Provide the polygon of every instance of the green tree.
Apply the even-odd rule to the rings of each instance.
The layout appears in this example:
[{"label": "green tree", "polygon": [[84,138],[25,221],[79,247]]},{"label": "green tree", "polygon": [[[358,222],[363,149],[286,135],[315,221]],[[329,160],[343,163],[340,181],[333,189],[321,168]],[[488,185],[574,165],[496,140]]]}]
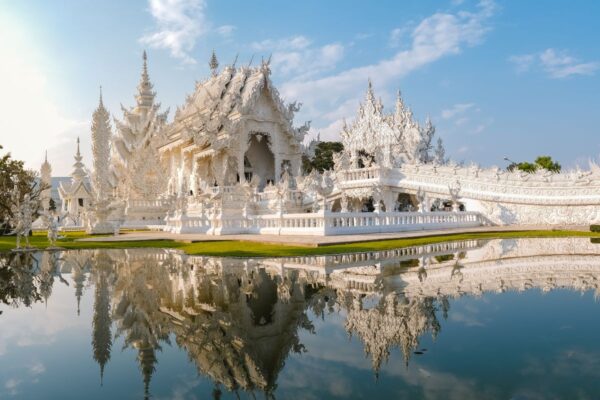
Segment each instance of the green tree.
[{"label": "green tree", "polygon": [[528,173],[535,173],[537,170],[541,169],[556,173],[560,173],[562,166],[557,162],[553,161],[550,156],[538,156],[533,163],[527,162],[511,162],[507,168],[508,171],[512,172],[516,169]]},{"label": "green tree", "polygon": [[561,165],[557,162],[553,161],[551,157],[549,156],[540,156],[536,158],[535,163],[536,164],[540,167],[546,170],[557,173],[561,171]]},{"label": "green tree", "polygon": [[[10,152],[0,156],[0,231],[4,231],[8,230],[13,213],[14,202],[13,193],[16,184],[19,200],[22,200],[27,193],[31,199],[39,199],[40,192],[46,189],[45,185],[42,185],[37,178],[37,172],[25,169],[23,161],[13,159]],[[4,148],[0,144],[0,149]]]},{"label": "green tree", "polygon": [[311,159],[306,156],[303,157],[302,164],[303,170],[307,173],[315,169],[316,169],[320,172],[334,168],[333,154],[343,150],[343,144],[340,142],[319,142],[316,147],[314,157]]},{"label": "green tree", "polygon": [[53,198],[50,198],[48,205],[49,205],[49,210],[52,211],[56,211],[57,207],[56,209],[56,204]]}]

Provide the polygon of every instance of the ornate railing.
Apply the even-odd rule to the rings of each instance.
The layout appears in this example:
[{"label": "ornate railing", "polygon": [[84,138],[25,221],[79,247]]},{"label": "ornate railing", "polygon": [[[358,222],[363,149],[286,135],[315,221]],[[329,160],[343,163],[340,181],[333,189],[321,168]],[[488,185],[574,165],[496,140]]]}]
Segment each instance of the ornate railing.
[{"label": "ornate railing", "polygon": [[135,209],[144,208],[162,208],[167,207],[171,204],[171,200],[167,199],[158,199],[154,200],[127,200],[127,208],[137,208]]},{"label": "ornate railing", "polygon": [[343,181],[357,181],[366,180],[379,179],[382,175],[382,169],[377,166],[373,167],[354,169],[350,169],[341,171],[340,174]]},{"label": "ornate railing", "polygon": [[363,212],[340,213],[326,212],[324,213],[284,214],[278,214],[251,216],[247,218],[246,227],[250,233],[304,235],[332,235],[366,233],[379,233],[424,230],[474,227],[484,225],[484,220],[478,212],[429,212],[425,213],[413,212]]},{"label": "ornate railing", "polygon": [[261,215],[237,216],[216,214],[207,214],[200,216],[185,217],[168,221],[168,229],[174,232],[191,232],[221,234],[230,233],[243,233],[289,235],[331,235],[373,233],[386,233],[425,230],[475,227],[484,225],[485,221],[479,213],[473,212],[357,212],[340,213],[336,212],[319,212],[315,213],[296,213],[292,214],[280,213]]}]

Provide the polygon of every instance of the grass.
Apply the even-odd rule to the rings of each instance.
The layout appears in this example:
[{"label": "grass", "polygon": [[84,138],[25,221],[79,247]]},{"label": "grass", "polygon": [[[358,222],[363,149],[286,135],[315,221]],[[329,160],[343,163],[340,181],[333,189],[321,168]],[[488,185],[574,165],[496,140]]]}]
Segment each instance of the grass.
[{"label": "grass", "polygon": [[[218,241],[187,243],[168,240],[113,242],[79,242],[75,239],[91,237],[83,232],[69,232],[64,234],[65,238],[58,241],[57,246],[67,249],[95,249],[99,248],[114,249],[141,248],[161,248],[178,249],[193,255],[201,255],[229,257],[275,257],[319,255],[386,250],[390,249],[452,241],[479,239],[523,238],[544,238],[581,237],[600,238],[600,232],[534,230],[526,231],[487,232],[442,235],[412,238],[373,241],[344,244],[336,244],[317,247],[294,246],[241,241]],[[30,239],[31,245],[40,249],[46,248],[49,244],[45,235],[41,232],[36,232]],[[15,237],[7,236],[0,236],[0,251],[9,251],[15,247]]]}]

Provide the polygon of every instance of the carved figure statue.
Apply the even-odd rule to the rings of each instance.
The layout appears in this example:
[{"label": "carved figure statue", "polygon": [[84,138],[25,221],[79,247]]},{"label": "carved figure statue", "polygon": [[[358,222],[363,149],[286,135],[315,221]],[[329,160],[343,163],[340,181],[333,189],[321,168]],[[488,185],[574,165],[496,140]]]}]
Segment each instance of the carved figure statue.
[{"label": "carved figure statue", "polygon": [[58,238],[58,223],[54,215],[50,214],[48,217],[48,224],[47,237],[51,248],[52,247],[56,247],[56,242]]},{"label": "carved figure statue", "polygon": [[416,198],[418,202],[418,210],[419,212],[423,212],[427,211],[425,205],[426,195],[424,191],[420,186],[416,194]]},{"label": "carved figure statue", "polygon": [[14,208],[15,228],[13,232],[17,234],[16,243],[16,249],[21,249],[20,245],[21,237],[24,237],[26,242],[26,248],[30,248],[29,237],[29,233],[31,232],[32,224],[32,216],[35,210],[35,201],[31,200],[29,194],[26,194],[21,204],[17,202]]},{"label": "carved figure statue", "polygon": [[448,189],[450,197],[452,201],[453,212],[454,211],[459,211],[459,206],[458,199],[460,198],[460,194],[461,186],[459,181],[458,180],[452,185],[448,185]]}]

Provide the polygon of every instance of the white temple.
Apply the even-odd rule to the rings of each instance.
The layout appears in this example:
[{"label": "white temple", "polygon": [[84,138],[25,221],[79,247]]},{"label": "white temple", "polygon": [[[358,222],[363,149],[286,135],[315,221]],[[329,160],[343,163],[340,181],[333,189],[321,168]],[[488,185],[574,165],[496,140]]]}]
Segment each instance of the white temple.
[{"label": "white temple", "polygon": [[101,96],[92,121],[93,173],[87,179],[78,152],[71,182],[61,186],[60,194],[67,223],[83,225],[90,231],[108,231],[113,227],[148,228],[178,233],[191,232],[214,234],[242,233],[312,235],[327,235],[467,227],[501,224],[587,225],[600,222],[600,168],[592,163],[590,169],[556,173],[541,170],[533,174],[471,165],[460,165],[447,161],[441,138],[435,138],[435,128],[429,119],[422,125],[417,122],[399,93],[394,110],[387,114],[369,82],[366,94],[352,123],[345,123],[340,133],[345,150],[335,155],[335,170],[302,174],[301,156],[314,150],[314,144],[302,145],[311,123],[294,126],[294,115],[300,109],[301,103],[285,103],[271,81],[268,61],[254,67],[230,65],[220,69],[214,53],[210,63],[211,76],[196,83],[193,93],[176,110],[173,121],[167,121],[168,110],[162,111],[148,73],[147,55],[144,51],[142,72],[133,108],[122,107],[123,119],[114,119],[114,132]]}]

